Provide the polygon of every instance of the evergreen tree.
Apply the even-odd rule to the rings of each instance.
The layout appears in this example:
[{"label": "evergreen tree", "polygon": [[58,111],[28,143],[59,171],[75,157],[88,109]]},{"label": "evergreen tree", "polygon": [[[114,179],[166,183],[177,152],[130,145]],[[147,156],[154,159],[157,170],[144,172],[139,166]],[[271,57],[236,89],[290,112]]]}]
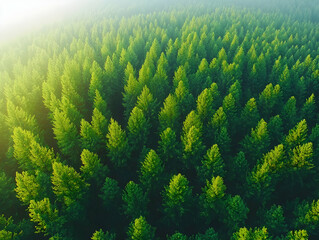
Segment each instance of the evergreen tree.
[{"label": "evergreen tree", "polygon": [[103,206],[107,209],[109,210],[113,209],[117,209],[116,205],[117,205],[121,198],[121,190],[119,186],[117,181],[111,178],[107,177],[105,180],[105,181],[101,190],[101,194],[99,195],[103,202]]},{"label": "evergreen tree", "polygon": [[263,228],[248,229],[244,227],[245,228],[240,228],[239,231],[238,231],[234,233],[232,239],[235,240],[242,240],[240,239],[251,240],[256,239],[265,240],[269,239],[268,231],[267,228],[263,227]]},{"label": "evergreen tree", "polygon": [[163,163],[154,150],[150,150],[145,159],[143,163],[142,161],[140,172],[140,181],[144,186],[147,189],[156,189],[160,188],[162,180],[164,170]]},{"label": "evergreen tree", "polygon": [[17,198],[21,201],[22,201],[24,205],[28,205],[29,204],[31,200],[38,200],[42,197],[41,194],[41,187],[37,180],[35,176],[26,172],[22,172],[21,174],[17,172],[16,175],[16,182],[17,188],[16,186],[15,190],[17,193]]},{"label": "evergreen tree", "polygon": [[18,161],[20,168],[24,170],[32,170],[35,168],[34,164],[30,159],[30,152],[32,148],[32,144],[35,144],[40,139],[29,131],[24,130],[19,127],[18,127],[14,129],[12,138],[13,140],[13,154],[14,158]]},{"label": "evergreen tree", "polygon": [[225,195],[226,187],[224,184],[223,178],[219,176],[215,177],[214,177],[209,181],[208,179],[206,182],[206,186],[202,189],[202,193],[200,196],[201,215],[205,217],[206,222],[210,223],[211,221],[215,220],[218,215],[222,214],[223,208],[223,202]]},{"label": "evergreen tree", "polygon": [[198,169],[198,177],[204,181],[213,177],[221,176],[222,178],[225,174],[225,165],[223,160],[220,154],[219,149],[217,144],[215,144],[208,150],[203,160],[202,159],[202,164]]},{"label": "evergreen tree", "polygon": [[261,119],[255,129],[252,129],[250,136],[246,136],[242,143],[243,151],[244,151],[250,165],[256,162],[257,160],[261,158],[264,153],[266,153],[268,149],[270,144],[270,140],[268,131],[267,124],[263,119]]},{"label": "evergreen tree", "polygon": [[115,234],[112,234],[108,232],[103,232],[103,231],[101,228],[99,231],[95,231],[91,239],[92,240],[115,240]]},{"label": "evergreen tree", "polygon": [[192,200],[192,190],[186,177],[180,174],[173,176],[170,181],[169,185],[165,187],[163,194],[163,204],[165,216],[166,216],[168,221],[173,224],[179,226],[183,217],[190,211]]},{"label": "evergreen tree", "polygon": [[245,134],[255,126],[257,126],[256,125],[260,119],[260,116],[258,111],[256,102],[254,98],[250,98],[241,112],[241,114],[240,118],[242,129],[240,132],[241,132],[241,135]]},{"label": "evergreen tree", "polygon": [[83,177],[87,182],[95,182],[99,185],[101,185],[109,171],[106,165],[102,165],[102,164],[97,154],[95,154],[86,149],[83,149],[81,156],[82,165],[80,169]]},{"label": "evergreen tree", "polygon": [[57,209],[51,204],[49,199],[47,198],[42,199],[44,200],[38,201],[31,200],[28,208],[31,221],[37,224],[35,227],[37,233],[43,232],[43,233],[58,237],[63,230],[64,222],[65,224],[65,219],[59,216],[59,213]]},{"label": "evergreen tree", "polygon": [[316,110],[315,97],[313,93],[306,101],[302,107],[301,112],[302,118],[307,120],[309,127],[313,127],[315,125],[317,114],[316,115]]},{"label": "evergreen tree", "polygon": [[290,97],[292,98],[289,98],[285,105],[284,105],[280,115],[282,119],[285,124],[286,128],[283,130],[287,131],[293,127],[294,127],[298,120],[297,115],[296,101],[295,97]]},{"label": "evergreen tree", "polygon": [[171,166],[166,169],[175,169],[179,165],[177,161],[181,151],[178,141],[177,141],[175,132],[170,128],[166,128],[160,135],[160,140],[158,144],[158,153],[160,157],[166,165]]},{"label": "evergreen tree", "polygon": [[168,128],[170,128],[175,131],[178,131],[178,121],[180,116],[179,111],[179,107],[174,96],[170,94],[165,100],[164,103],[164,105],[159,114],[160,131],[161,130],[162,131]]},{"label": "evergreen tree", "polygon": [[72,159],[72,164],[77,165],[79,165],[75,162],[76,160],[75,159],[79,153],[79,138],[78,133],[76,127],[70,120],[66,115],[65,113],[58,110],[57,109],[54,113],[53,126],[53,130],[55,135],[55,139],[57,140],[59,148],[63,154],[67,156]]},{"label": "evergreen tree", "polygon": [[123,192],[122,196],[123,204],[123,210],[125,215],[130,219],[134,219],[138,217],[139,216],[143,216],[148,215],[147,206],[149,200],[147,195],[145,194],[140,186],[132,181],[130,181],[126,186],[124,191]]},{"label": "evergreen tree", "polygon": [[67,206],[69,206],[77,201],[82,200],[90,184],[85,183],[80,174],[75,171],[72,167],[69,167],[60,163],[55,162],[53,165],[53,174],[51,178],[53,186],[53,190],[58,199],[62,202]]},{"label": "evergreen tree", "polygon": [[125,131],[121,129],[121,127],[115,120],[111,119],[108,129],[107,140],[106,146],[107,144],[108,155],[110,159],[110,160],[114,166],[119,167],[123,166],[127,163],[128,159],[130,153],[128,152],[130,151],[127,137]]},{"label": "evergreen tree", "polygon": [[149,133],[149,123],[144,114],[142,110],[136,107],[135,106],[132,111],[128,121],[128,125],[127,127],[129,132],[129,136],[130,146],[132,146],[134,150],[138,150],[142,148],[145,144],[147,141]]},{"label": "evergreen tree", "polygon": [[137,218],[133,221],[131,223],[129,227],[128,234],[128,239],[137,240],[150,240],[154,239],[155,234],[155,230],[152,226],[147,223],[144,217],[140,216],[141,217]]}]

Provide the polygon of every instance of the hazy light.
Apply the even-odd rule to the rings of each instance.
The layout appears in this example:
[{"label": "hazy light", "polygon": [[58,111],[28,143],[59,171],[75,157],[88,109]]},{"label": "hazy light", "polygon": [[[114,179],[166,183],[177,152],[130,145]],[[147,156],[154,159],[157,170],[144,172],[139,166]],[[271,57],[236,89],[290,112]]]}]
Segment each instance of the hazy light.
[{"label": "hazy light", "polygon": [[46,22],[50,18],[55,17],[53,16],[59,17],[60,14],[67,6],[77,2],[76,0],[0,0],[0,39],[2,34],[6,31],[23,31],[25,27],[29,27],[28,25],[32,24],[37,22],[38,23],[42,21]]}]

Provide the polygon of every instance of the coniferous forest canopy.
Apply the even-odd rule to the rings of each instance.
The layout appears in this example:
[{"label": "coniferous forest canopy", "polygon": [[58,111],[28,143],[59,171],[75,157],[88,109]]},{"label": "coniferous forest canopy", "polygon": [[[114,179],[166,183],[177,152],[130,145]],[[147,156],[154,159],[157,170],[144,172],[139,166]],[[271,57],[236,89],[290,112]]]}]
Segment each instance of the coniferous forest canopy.
[{"label": "coniferous forest canopy", "polygon": [[108,240],[123,239],[142,240],[165,239],[171,240],[260,239],[319,239],[319,0],[262,1],[258,0],[226,1],[155,1],[137,0],[100,3],[91,10],[72,17],[67,22],[56,24],[0,46],[0,240],[35,239],[77,239]]}]

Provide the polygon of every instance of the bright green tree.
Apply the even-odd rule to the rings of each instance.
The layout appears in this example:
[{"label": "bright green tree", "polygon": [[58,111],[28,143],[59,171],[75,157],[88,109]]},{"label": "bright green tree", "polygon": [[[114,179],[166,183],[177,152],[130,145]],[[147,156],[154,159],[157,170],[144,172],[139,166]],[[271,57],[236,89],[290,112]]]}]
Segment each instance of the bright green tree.
[{"label": "bright green tree", "polygon": [[146,217],[141,216],[132,221],[129,227],[128,233],[128,239],[135,240],[153,240],[155,237],[155,228],[148,224],[145,218]]},{"label": "bright green tree", "polygon": [[107,144],[106,142],[108,153],[108,157],[109,155],[110,160],[114,166],[119,167],[123,166],[127,163],[128,159],[130,153],[129,152],[130,150],[127,137],[125,132],[121,127],[115,120],[111,119],[110,122],[108,129],[107,140]]}]

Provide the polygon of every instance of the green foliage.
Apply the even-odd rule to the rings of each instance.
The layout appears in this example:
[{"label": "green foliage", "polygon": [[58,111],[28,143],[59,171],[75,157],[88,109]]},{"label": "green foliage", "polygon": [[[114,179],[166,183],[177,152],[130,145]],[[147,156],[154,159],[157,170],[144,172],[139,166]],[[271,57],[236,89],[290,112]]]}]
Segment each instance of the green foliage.
[{"label": "green foliage", "polygon": [[166,186],[163,195],[163,200],[164,212],[170,222],[172,221],[175,225],[179,223],[175,221],[180,221],[180,218],[184,216],[190,210],[192,199],[192,190],[186,177],[180,174],[173,176],[170,181],[168,186]]},{"label": "green foliage", "polygon": [[180,233],[176,233],[171,236],[167,238],[170,240],[187,240],[187,236],[184,235]]},{"label": "green foliage", "polygon": [[292,128],[289,132],[284,141],[285,145],[289,151],[301,144],[305,142],[307,135],[307,130],[308,132],[307,125],[307,124],[305,120],[301,120],[293,129]]},{"label": "green foliage", "polygon": [[273,205],[266,213],[265,217],[264,215],[265,221],[265,225],[270,233],[273,235],[278,236],[282,234],[283,233],[287,232],[287,225],[285,221],[284,213],[282,207],[280,206]]},{"label": "green foliage", "polygon": [[229,197],[226,201],[226,217],[224,218],[224,222],[228,227],[230,229],[230,233],[234,232],[235,231],[240,227],[244,225],[246,218],[247,220],[247,215],[249,211],[241,197],[237,195],[233,197]]},{"label": "green foliage", "polygon": [[91,239],[92,240],[115,240],[115,234],[110,234],[109,232],[105,232],[105,234],[101,228],[99,231],[95,231]]},{"label": "green foliage", "polygon": [[62,153],[69,157],[73,156],[77,156],[76,155],[79,149],[79,138],[78,133],[76,127],[70,120],[65,113],[58,110],[57,109],[54,113],[53,125],[53,129],[55,137],[58,143],[58,145]]},{"label": "green foliage", "polygon": [[204,211],[201,214],[208,217],[211,211],[217,213],[222,210],[220,209],[219,208],[221,203],[220,200],[221,199],[225,196],[226,187],[224,184],[223,178],[219,176],[215,177],[213,177],[210,182],[207,179],[206,185],[202,190],[203,192],[200,197]]},{"label": "green foliage", "polygon": [[128,124],[127,128],[129,132],[129,137],[131,142],[131,146],[135,146],[139,148],[144,145],[147,141],[147,139],[149,132],[149,124],[142,110],[136,107],[134,107],[128,120]]},{"label": "green foliage", "polygon": [[140,216],[141,217],[137,218],[133,221],[131,223],[129,227],[128,234],[128,239],[137,240],[150,240],[154,239],[155,234],[155,230],[152,226],[147,223],[144,217]]},{"label": "green foliage", "polygon": [[249,229],[245,228],[240,228],[238,232],[234,233],[232,239],[235,240],[255,240],[253,239],[265,240],[269,239],[267,228],[264,227],[262,228]]},{"label": "green foliage", "polygon": [[30,170],[34,169],[34,167],[33,163],[30,159],[30,152],[32,148],[31,145],[36,143],[39,139],[38,137],[33,134],[29,131],[24,130],[19,127],[13,130],[13,134],[12,138],[14,143],[13,148],[13,153],[14,157],[18,162],[21,169],[26,170]]},{"label": "green foliage", "polygon": [[79,173],[78,173],[71,167],[55,162],[53,165],[53,173],[52,178],[53,190],[58,199],[63,202],[67,206],[68,206],[77,201],[82,200],[88,188],[89,184],[85,182],[82,178]]},{"label": "green foliage", "polygon": [[0,172],[0,203],[2,207],[1,213],[2,213],[10,209],[15,203],[14,184],[13,180],[9,177],[3,172]]},{"label": "green foliage", "polygon": [[100,160],[97,154],[95,154],[86,149],[83,149],[81,156],[82,165],[80,169],[82,175],[84,179],[90,182],[94,181],[98,183],[98,185],[101,185],[109,171],[106,165],[103,165]]},{"label": "green foliage", "polygon": [[34,175],[30,174],[27,172],[22,172],[21,174],[17,172],[16,175],[16,182],[17,188],[16,186],[15,190],[17,193],[17,198],[21,201],[26,205],[28,205],[29,204],[31,200],[37,200],[41,197],[40,192],[41,192],[40,185],[37,181],[36,177]]},{"label": "green foliage", "polygon": [[163,161],[163,162],[168,164],[173,165],[173,162],[177,160],[179,153],[178,145],[175,132],[170,128],[166,128],[160,135],[160,140],[158,144],[158,151],[159,155]]},{"label": "green foliage", "polygon": [[163,164],[161,160],[154,150],[150,150],[145,159],[143,163],[142,161],[140,172],[140,181],[147,189],[154,188],[156,187],[154,186],[161,186],[162,175],[164,171],[164,169]]},{"label": "green foliage", "polygon": [[146,216],[147,214],[147,210],[148,198],[146,194],[145,194],[140,186],[132,181],[130,181],[125,187],[124,191],[122,195],[122,199],[124,203],[123,206],[124,214],[130,219],[134,219],[138,217],[139,216]]},{"label": "green foliage", "polygon": [[318,7],[316,0],[298,1],[257,1],[245,0],[137,1],[121,0],[92,3],[81,16],[36,32],[8,42],[4,39],[0,45],[0,216],[0,239],[63,239],[68,240],[99,239],[318,239],[319,128],[318,119],[319,76]]},{"label": "green foliage", "polygon": [[117,204],[121,197],[120,188],[117,181],[111,178],[107,177],[105,180],[105,181],[101,190],[100,198],[103,200],[103,204],[106,208],[110,208],[115,207],[116,203]]},{"label": "green foliage", "polygon": [[130,151],[127,137],[125,132],[121,127],[115,120],[111,119],[110,123],[108,127],[107,141],[106,145],[108,150],[108,155],[113,165],[118,166],[116,167],[124,166],[126,163],[129,156],[129,151]]},{"label": "green foliage", "polygon": [[217,240],[219,239],[218,235],[214,229],[213,228],[209,228],[204,234],[198,234],[195,236],[195,240]]},{"label": "green foliage", "polygon": [[247,159],[250,164],[256,163],[257,160],[261,158],[263,154],[267,152],[268,149],[270,144],[270,140],[268,131],[267,124],[263,119],[261,119],[255,129],[252,129],[251,132],[250,136],[246,136],[242,142],[243,150]]},{"label": "green foliage", "polygon": [[54,235],[55,235],[56,232],[60,230],[64,223],[64,220],[60,217],[59,216],[58,210],[52,206],[49,199],[47,198],[42,199],[44,200],[38,201],[31,200],[28,208],[31,221],[37,224],[36,228],[36,232],[43,232],[47,234]]},{"label": "green foliage", "polygon": [[294,231],[291,231],[287,234],[286,239],[289,240],[308,240],[308,235],[306,230],[298,230]]},{"label": "green foliage", "polygon": [[177,103],[176,98],[172,95],[171,94],[165,99],[164,104],[164,105],[159,114],[160,129],[163,131],[164,130],[167,128],[171,128],[171,129],[176,131],[177,129],[179,117],[179,107]]},{"label": "green foliage", "polygon": [[223,160],[220,154],[219,149],[217,144],[215,144],[208,150],[202,161],[202,165],[198,170],[198,174],[199,178],[205,181],[206,179],[210,179],[213,177],[221,176],[222,178],[225,174],[225,165]]}]

